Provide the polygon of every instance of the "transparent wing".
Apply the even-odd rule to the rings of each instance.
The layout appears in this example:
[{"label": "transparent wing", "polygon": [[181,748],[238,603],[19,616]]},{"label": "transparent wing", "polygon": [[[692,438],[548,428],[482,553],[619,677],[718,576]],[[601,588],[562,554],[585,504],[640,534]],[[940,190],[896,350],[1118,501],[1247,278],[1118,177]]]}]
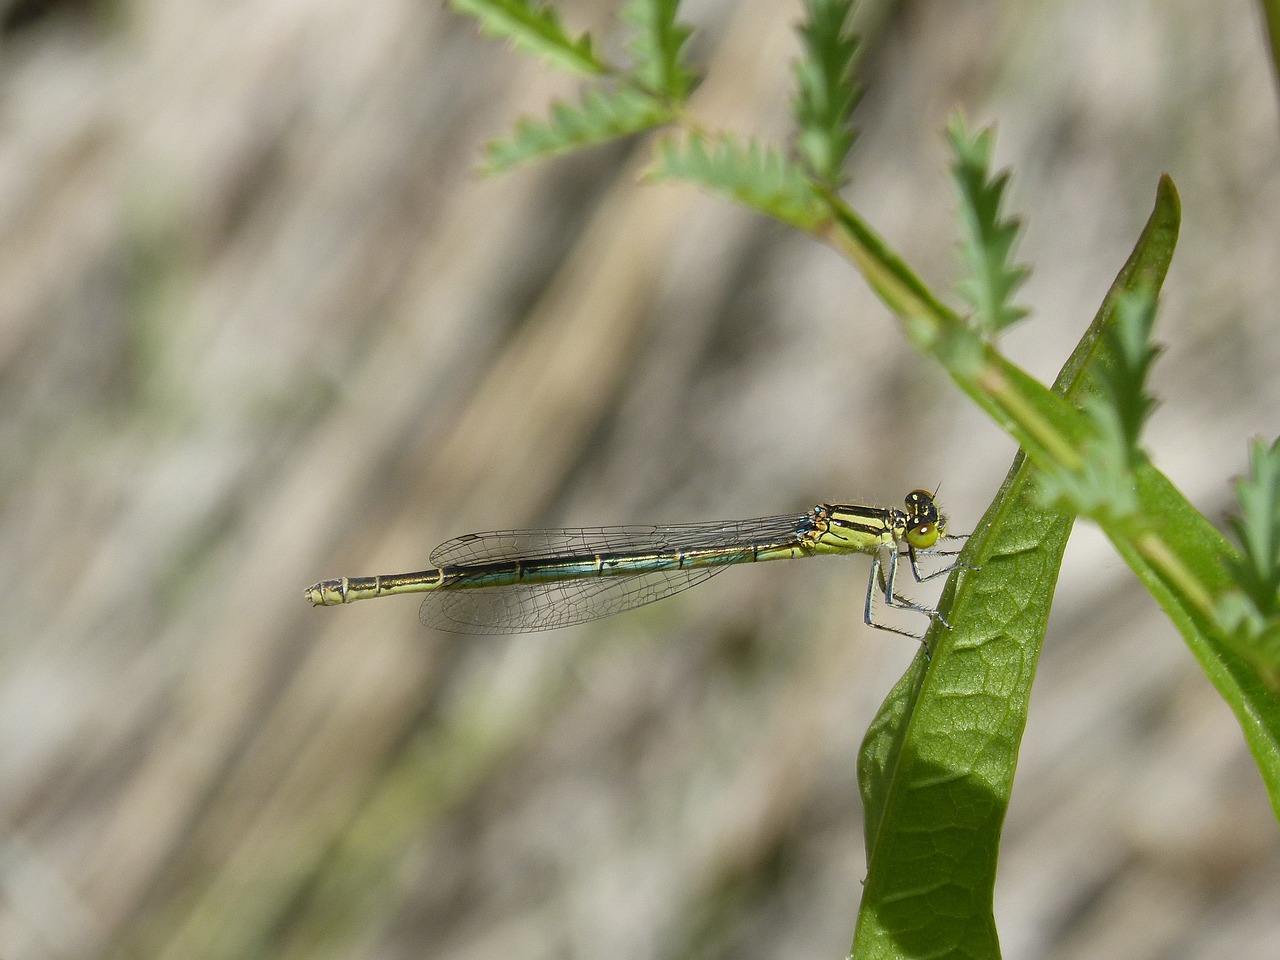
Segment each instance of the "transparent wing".
[{"label": "transparent wing", "polygon": [[[423,624],[452,633],[495,634],[551,629],[605,617],[661,599],[702,582],[726,568],[723,564],[603,577],[593,576],[555,581],[438,590],[428,594],[419,610]],[[788,515],[747,520],[676,525],[599,527],[487,532],[462,536],[440,545],[431,555],[431,562],[440,566],[464,566],[480,563],[541,560],[553,558],[632,555],[696,549],[730,549],[791,543],[806,530],[809,515]]]},{"label": "transparent wing", "polygon": [[666,597],[695,585],[724,570],[725,565],[679,570],[653,571],[622,577],[591,578],[527,584],[516,584],[466,589],[443,589],[427,594],[420,608],[420,619],[427,626],[449,632],[471,634],[500,634],[552,629],[610,616]]},{"label": "transparent wing", "polygon": [[807,529],[811,519],[806,513],[742,520],[669,525],[593,527],[496,531],[464,535],[442,543],[430,555],[430,561],[438,566],[463,565],[486,562],[541,559],[575,555],[590,555],[741,546],[790,542]]}]

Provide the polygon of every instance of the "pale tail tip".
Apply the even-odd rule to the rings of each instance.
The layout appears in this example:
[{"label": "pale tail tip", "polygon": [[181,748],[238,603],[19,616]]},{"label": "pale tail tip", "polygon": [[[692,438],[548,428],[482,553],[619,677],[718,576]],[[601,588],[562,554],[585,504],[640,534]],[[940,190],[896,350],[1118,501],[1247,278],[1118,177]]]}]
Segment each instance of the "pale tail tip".
[{"label": "pale tail tip", "polygon": [[341,579],[320,581],[306,589],[304,596],[314,606],[341,604],[345,602],[346,596],[345,581]]}]

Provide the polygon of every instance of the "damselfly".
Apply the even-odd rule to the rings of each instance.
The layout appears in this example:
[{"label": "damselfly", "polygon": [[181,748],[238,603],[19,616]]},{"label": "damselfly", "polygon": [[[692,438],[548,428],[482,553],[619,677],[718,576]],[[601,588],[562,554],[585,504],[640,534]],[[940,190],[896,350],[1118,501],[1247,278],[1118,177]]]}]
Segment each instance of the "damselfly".
[{"label": "damselfly", "polygon": [[731,565],[830,554],[864,553],[873,557],[863,614],[867,625],[921,639],[918,635],[875,620],[872,607],[878,593],[890,607],[914,611],[948,624],[936,610],[897,595],[895,586],[900,556],[906,556],[915,579],[921,583],[950,571],[956,564],[925,574],[918,564],[921,555],[949,553],[934,549],[940,539],[951,539],[932,493],[917,489],[905,497],[905,510],[853,504],[820,504],[807,513],[746,520],[675,525],[599,527],[490,532],[465,535],[439,545],[430,557],[436,568],[409,574],[324,580],[305,590],[312,605],[334,605],[394,594],[426,593],[419,619],[428,626],[456,633],[499,634],[558,628],[616,614],[668,596],[701,582]]}]

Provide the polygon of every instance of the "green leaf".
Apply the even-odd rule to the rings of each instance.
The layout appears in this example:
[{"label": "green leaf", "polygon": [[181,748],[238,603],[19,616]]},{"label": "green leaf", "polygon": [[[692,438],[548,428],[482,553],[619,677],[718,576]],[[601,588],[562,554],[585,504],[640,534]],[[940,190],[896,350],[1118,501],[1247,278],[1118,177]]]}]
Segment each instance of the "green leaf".
[{"label": "green leaf", "polygon": [[1148,290],[1138,289],[1121,297],[1118,302],[1116,322],[1107,330],[1111,361],[1097,367],[1099,394],[1116,412],[1122,444],[1128,461],[1135,464],[1141,430],[1156,405],[1156,400],[1146,390],[1151,366],[1161,350],[1150,341],[1155,315],[1156,299]]},{"label": "green leaf", "polygon": [[847,0],[807,0],[805,18],[799,28],[804,54],[794,67],[797,86],[793,109],[799,128],[796,143],[797,151],[811,176],[834,190],[844,182],[843,163],[856,137],[850,117],[860,95],[853,80],[854,64],[858,48],[857,38],[847,29],[852,3]]},{"label": "green leaf", "polygon": [[1214,598],[1226,595],[1234,588],[1231,571],[1238,557],[1224,538],[1158,470],[1148,464],[1135,471],[1137,497],[1144,524],[1135,531],[1103,525],[1112,543],[1176,625],[1203,670],[1236,715],[1268,791],[1275,814],[1280,819],[1280,699],[1270,680],[1251,659],[1241,656],[1236,643],[1218,621]]},{"label": "green leaf", "polygon": [[853,957],[999,956],[999,949],[992,909],[997,853],[1036,665],[1071,519],[1045,509],[1035,494],[1034,468],[1020,456],[961,558],[974,566],[958,575],[959,587],[944,594],[941,606],[954,627],[930,629],[933,657],[919,679],[923,655],[891,694],[868,735],[859,757],[859,775],[867,811],[868,872],[852,951]]},{"label": "green leaf", "polygon": [[[1001,490],[960,557],[965,564],[945,590],[939,606],[954,626],[950,631],[935,625],[929,635],[933,656],[927,667],[921,657],[889,696],[863,744],[858,767],[867,815],[868,874],[852,955],[859,958],[938,956],[999,957],[992,907],[996,856],[1027,713],[1031,685],[1071,518],[1046,508],[1037,493],[1038,469],[1020,452]],[[1141,282],[1159,287],[1173,250],[1163,242],[1163,221],[1154,214],[1103,306],[1059,375],[1053,391],[1063,404],[1081,404],[1091,388],[1086,372],[1094,357],[1108,349],[1104,331],[1114,320],[1115,300]],[[894,263],[882,263],[878,278],[902,280]],[[924,304],[930,298],[898,293],[898,302]]]},{"label": "green leaf", "polygon": [[889,803],[894,798],[893,775],[900,761],[911,712],[916,706],[928,659],[918,655],[886,698],[864,737],[858,760],[858,779],[864,807],[865,837],[867,861],[871,861]]},{"label": "green leaf", "polygon": [[1133,493],[1132,467],[1124,440],[1124,429],[1116,407],[1096,396],[1089,396],[1084,403],[1091,427],[1091,434],[1081,442],[1080,451],[1082,458],[1074,467],[1046,470],[1041,482],[1041,495],[1047,503],[1054,503],[1063,509],[1093,517],[1106,513],[1116,517],[1133,515],[1137,510],[1137,503]]},{"label": "green leaf", "polygon": [[1061,468],[1047,471],[1042,489],[1047,499],[1058,501],[1064,508],[1096,518],[1105,514],[1117,520],[1136,514],[1138,507],[1133,470],[1145,460],[1139,446],[1141,429],[1157,402],[1145,390],[1150,369],[1160,351],[1149,339],[1155,315],[1155,298],[1148,290],[1138,289],[1118,296],[1114,322],[1106,329],[1106,362],[1100,358],[1091,369],[1094,388],[1083,404],[1091,426],[1091,434],[1081,443],[1082,462],[1073,469]]},{"label": "green leaf", "polygon": [[526,0],[449,0],[454,9],[479,21],[482,31],[488,35],[507,40],[516,47],[539,57],[552,66],[586,75],[597,75],[609,72],[609,66],[595,55],[591,38],[586,32],[574,40],[564,29],[554,8]]},{"label": "green leaf", "polygon": [[1012,260],[1020,225],[1018,218],[1002,218],[1000,208],[1009,177],[1007,170],[991,178],[990,166],[994,140],[992,128],[986,128],[970,139],[961,114],[953,115],[947,131],[956,157],[952,172],[960,197],[958,212],[962,228],[961,257],[967,272],[957,285],[961,295],[973,308],[973,324],[988,338],[1027,316],[1025,309],[1012,303],[1013,294],[1026,280],[1030,270]]},{"label": "green leaf", "polygon": [[825,206],[801,168],[787,160],[780,152],[753,140],[744,143],[731,135],[708,136],[692,132],[681,141],[665,140],[658,145],[658,157],[647,174],[654,179],[680,179],[690,181],[725,194],[742,203],[805,230],[813,229],[826,215]]},{"label": "green leaf", "polygon": [[1229,520],[1243,548],[1243,556],[1230,564],[1236,581],[1264,619],[1280,615],[1280,439],[1268,447],[1261,439],[1251,443],[1249,476],[1236,482],[1236,492],[1240,512]]},{"label": "green leaf", "polygon": [[[1135,509],[1131,515],[1095,517],[1111,542],[1170,617],[1205,672],[1236,715],[1267,788],[1275,811],[1280,818],[1280,700],[1257,668],[1236,652],[1234,641],[1218,621],[1215,601],[1234,587],[1228,563],[1236,554],[1218,531],[1151,464],[1142,463],[1134,470]],[[903,318],[907,336],[942,362],[957,384],[1014,437],[1032,460],[1049,468],[1076,469],[1082,461],[1080,446],[1091,433],[1088,418],[982,342],[916,278],[871,229],[834,197],[827,197],[834,218],[828,234],[861,267],[874,288]],[[1161,177],[1156,204],[1139,245],[1151,254],[1130,262],[1117,282],[1119,289],[1159,289],[1177,238],[1181,207],[1171,179]],[[1085,335],[1099,339],[1118,307],[1118,292],[1103,302],[1106,323]]]},{"label": "green leaf", "polygon": [[647,93],[627,86],[613,91],[592,88],[585,91],[581,101],[575,104],[558,101],[552,104],[550,116],[546,120],[521,119],[510,138],[493,142],[486,146],[484,173],[496,173],[528,160],[550,156],[580,146],[595,145],[662,125],[673,117],[670,109]]},{"label": "green leaf", "polygon": [[682,64],[682,49],[691,32],[689,28],[677,21],[678,0],[630,0],[622,16],[636,27],[636,33],[628,47],[635,60],[631,75],[647,90],[675,104],[683,103],[695,84],[696,76]]},{"label": "green leaf", "polygon": [[[1269,677],[1238,652],[1235,640],[1218,619],[1217,599],[1228,595],[1235,586],[1232,572],[1237,556],[1220,532],[1151,464],[1143,462],[1132,472],[1136,508],[1129,516],[1095,516],[1113,545],[1164,609],[1213,684],[1236,715],[1267,788],[1275,812],[1280,818],[1280,698],[1268,685]],[[984,406],[1001,412],[1001,418],[1034,458],[1052,467],[1067,465],[1079,444],[1082,425],[1075,410],[1061,404],[1034,381],[994,354],[990,356],[991,365],[972,378],[957,378]],[[1147,232],[1161,235],[1171,257],[1181,210],[1171,179],[1163,177]],[[1118,310],[1118,298],[1109,297],[1104,309]],[[1147,288],[1157,291],[1163,272]],[[1067,440],[1067,450],[1059,449],[1059,440]]]},{"label": "green leaf", "polygon": [[1262,440],[1254,440],[1250,447],[1250,476],[1237,481],[1236,488],[1240,512],[1229,521],[1242,547],[1242,555],[1226,560],[1235,585],[1216,599],[1214,610],[1215,619],[1232,640],[1234,650],[1254,665],[1272,690],[1280,690],[1280,439],[1269,446]]}]

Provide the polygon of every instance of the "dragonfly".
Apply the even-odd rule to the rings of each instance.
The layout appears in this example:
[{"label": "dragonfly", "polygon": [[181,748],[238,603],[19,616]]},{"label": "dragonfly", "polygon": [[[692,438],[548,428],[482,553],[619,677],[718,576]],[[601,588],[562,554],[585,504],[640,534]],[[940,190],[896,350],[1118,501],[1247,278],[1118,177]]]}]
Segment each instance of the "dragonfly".
[{"label": "dragonfly", "polygon": [[905,556],[915,580],[922,583],[954,570],[956,562],[926,574],[919,565],[921,557],[957,553],[937,547],[940,541],[964,539],[947,533],[947,521],[931,492],[917,489],[905,496],[903,509],[856,504],[820,504],[805,513],[740,520],[652,526],[613,526],[483,532],[464,535],[441,544],[429,556],[434,568],[413,573],[322,580],[305,590],[305,597],[315,606],[330,606],[392,595],[426,593],[420,608],[420,622],[429,627],[462,634],[509,634],[566,627],[630,610],[685,590],[734,565],[823,555],[866,554],[872,558],[863,616],[869,626],[923,640],[923,636],[877,620],[872,612],[878,595],[888,607],[916,612],[950,626],[937,610],[901,596],[895,591],[900,559]]}]

